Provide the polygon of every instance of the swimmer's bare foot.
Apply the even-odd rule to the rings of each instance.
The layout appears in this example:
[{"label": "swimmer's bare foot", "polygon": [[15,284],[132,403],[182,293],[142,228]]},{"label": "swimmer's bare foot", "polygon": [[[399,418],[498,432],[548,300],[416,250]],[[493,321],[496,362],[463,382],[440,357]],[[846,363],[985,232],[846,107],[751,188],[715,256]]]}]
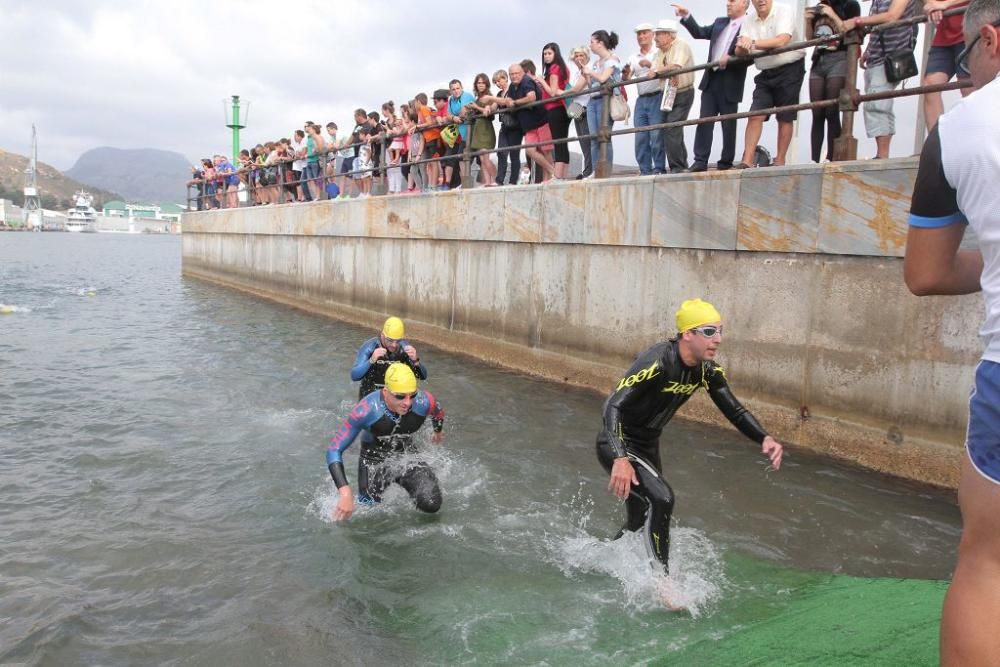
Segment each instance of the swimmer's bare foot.
[{"label": "swimmer's bare foot", "polygon": [[687,612],[688,608],[679,602],[680,597],[668,575],[658,581],[655,586],[657,599],[666,609],[672,612]]}]

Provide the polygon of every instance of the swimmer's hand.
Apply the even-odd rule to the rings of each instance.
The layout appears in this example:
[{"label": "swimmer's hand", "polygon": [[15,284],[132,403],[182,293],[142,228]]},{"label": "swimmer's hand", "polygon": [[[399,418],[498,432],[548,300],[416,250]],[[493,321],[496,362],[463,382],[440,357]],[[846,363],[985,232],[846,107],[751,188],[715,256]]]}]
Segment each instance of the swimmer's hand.
[{"label": "swimmer's hand", "polygon": [[345,485],[338,490],[339,498],[332,514],[333,521],[344,521],[350,519],[354,511],[354,497],[350,487]]},{"label": "swimmer's hand", "polygon": [[418,360],[417,353],[415,349],[412,345],[408,345],[404,347],[404,352],[408,357],[412,361],[416,363]]},{"label": "swimmer's hand", "polygon": [[762,444],[762,453],[768,456],[772,466],[775,471],[779,471],[783,455],[783,446],[770,436],[766,436]]},{"label": "swimmer's hand", "polygon": [[385,356],[388,352],[385,348],[381,347],[377,347],[373,352],[369,360],[370,363],[375,363],[379,359]]},{"label": "swimmer's hand", "polygon": [[608,489],[613,492],[616,496],[624,500],[629,496],[631,486],[640,484],[639,483],[633,466],[627,457],[616,458],[612,468]]},{"label": "swimmer's hand", "polygon": [[444,436],[443,431],[437,431],[432,433],[431,440],[433,444],[439,445],[443,442]]}]

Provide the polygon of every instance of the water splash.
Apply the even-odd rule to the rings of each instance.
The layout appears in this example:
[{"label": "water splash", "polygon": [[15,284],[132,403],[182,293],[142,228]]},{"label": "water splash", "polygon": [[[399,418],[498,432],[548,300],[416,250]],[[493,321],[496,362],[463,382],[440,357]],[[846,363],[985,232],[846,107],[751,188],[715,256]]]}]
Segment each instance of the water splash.
[{"label": "water splash", "polygon": [[642,532],[627,533],[617,540],[597,538],[591,534],[591,520],[594,508],[594,500],[581,484],[576,494],[561,508],[567,515],[565,525],[570,529],[561,534],[546,534],[548,552],[546,557],[568,577],[582,572],[609,575],[620,582],[626,606],[636,611],[663,610],[665,596],[675,605],[686,608],[693,618],[710,612],[721,598],[728,585],[720,552],[702,531],[692,528],[674,527],[671,531],[670,557],[671,571],[669,578],[664,578],[661,565],[649,554]]},{"label": "water splash", "polygon": [[685,608],[695,618],[711,611],[722,595],[727,585],[721,556],[709,539],[698,530],[689,528],[674,528],[671,533],[670,561],[671,571],[669,578],[665,579],[660,565],[649,556],[641,533],[627,533],[616,541],[581,535],[567,538],[552,544],[551,560],[568,576],[581,572],[609,575],[620,581],[626,606],[637,611],[663,609],[663,595],[667,594],[672,604]]},{"label": "water splash", "polygon": [[[391,459],[385,463],[390,472],[402,473],[412,465],[419,462],[430,466],[438,480],[444,500],[444,506],[448,512],[459,512],[468,507],[470,501],[480,495],[482,488],[488,483],[489,473],[477,460],[471,460],[463,452],[430,443],[430,432],[422,431],[415,436],[416,450]],[[411,514],[416,511],[408,494],[396,484],[390,484],[383,493],[381,502],[373,504],[361,504],[355,498],[355,513],[350,521],[363,520],[367,517]],[[327,523],[333,523],[331,516],[339,498],[337,490],[331,480],[316,488],[306,510],[307,515],[313,516]],[[344,456],[344,465],[353,489],[356,493],[357,454],[353,452]],[[360,449],[360,443],[355,443],[352,449]]]},{"label": "water splash", "polygon": [[21,306],[4,304],[0,303],[0,315],[12,314],[19,313],[28,313],[32,312],[31,308]]}]

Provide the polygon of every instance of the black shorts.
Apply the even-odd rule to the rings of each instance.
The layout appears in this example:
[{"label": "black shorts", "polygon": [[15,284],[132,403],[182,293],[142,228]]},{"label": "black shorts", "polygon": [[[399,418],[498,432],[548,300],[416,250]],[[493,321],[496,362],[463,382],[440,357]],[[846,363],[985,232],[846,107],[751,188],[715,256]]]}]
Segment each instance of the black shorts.
[{"label": "black shorts", "polygon": [[444,161],[444,166],[453,168],[457,167],[464,149],[464,145],[459,139],[454,145],[446,149],[445,155],[449,157],[450,159]]},{"label": "black shorts", "polygon": [[355,157],[345,157],[342,162],[340,170],[340,174],[347,174],[352,170]]},{"label": "black shorts", "polygon": [[[761,71],[754,79],[755,87],[750,111],[765,109],[776,107],[795,105],[799,103],[801,89],[805,73],[804,59],[799,59],[793,62],[770,69]],[[778,121],[790,122],[796,120],[797,112],[778,112],[777,117]],[[765,122],[769,116],[764,118]]]},{"label": "black shorts", "polygon": [[425,140],[424,147],[422,155],[423,159],[430,159],[443,156],[442,145],[440,139]]}]

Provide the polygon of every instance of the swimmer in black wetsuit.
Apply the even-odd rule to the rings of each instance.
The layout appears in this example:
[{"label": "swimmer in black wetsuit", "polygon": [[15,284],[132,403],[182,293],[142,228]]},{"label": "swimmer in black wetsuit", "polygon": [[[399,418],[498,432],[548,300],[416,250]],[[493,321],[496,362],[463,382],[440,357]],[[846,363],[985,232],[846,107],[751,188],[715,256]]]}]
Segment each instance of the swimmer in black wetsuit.
[{"label": "swimmer in black wetsuit", "polygon": [[359,349],[355,363],[351,370],[351,380],[360,381],[359,392],[359,400],[383,386],[386,370],[391,363],[402,362],[411,368],[418,379],[427,380],[427,370],[420,360],[415,348],[404,338],[404,323],[397,317],[389,317],[385,322],[379,335],[368,340]]},{"label": "swimmer in black wetsuit", "polygon": [[347,480],[341,454],[362,434],[362,447],[359,459],[358,498],[360,502],[379,502],[383,491],[392,483],[398,483],[408,492],[419,511],[437,513],[442,503],[441,493],[436,476],[427,464],[419,461],[402,467],[396,459],[413,448],[412,436],[430,416],[434,431],[432,442],[439,445],[443,439],[444,412],[431,393],[417,390],[417,382],[413,371],[403,363],[393,363],[386,369],[383,388],[368,395],[357,404],[332,439],[327,450],[328,469],[338,489],[339,498],[332,517],[337,521],[350,518],[354,510],[354,497]]},{"label": "swimmer in black wetsuit", "polygon": [[604,404],[602,430],[597,437],[597,453],[599,461],[610,474],[609,490],[626,501],[627,519],[623,531],[636,531],[643,527],[650,552],[667,570],[668,562],[670,521],[674,503],[673,490],[662,477],[659,448],[659,438],[664,426],[699,387],[705,388],[718,408],[743,434],[760,444],[775,470],[780,468],[783,446],[768,435],[754,417],[740,404],[729,389],[723,369],[714,360],[722,332],[721,317],[712,305],[699,299],[685,301],[676,315],[678,334],[675,338],[654,345],[639,356]]}]

